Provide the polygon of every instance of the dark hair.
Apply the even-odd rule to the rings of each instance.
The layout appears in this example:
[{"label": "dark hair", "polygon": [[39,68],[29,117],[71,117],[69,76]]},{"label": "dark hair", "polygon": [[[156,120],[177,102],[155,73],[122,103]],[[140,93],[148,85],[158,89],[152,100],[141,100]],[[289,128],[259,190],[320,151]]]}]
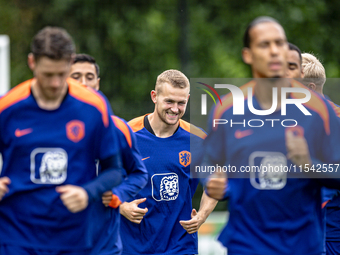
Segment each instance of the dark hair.
[{"label": "dark hair", "polygon": [[100,68],[99,70],[99,65],[97,64],[95,59],[91,56],[87,54],[76,54],[75,58],[74,59],[73,64],[78,63],[76,62],[84,63],[82,62],[87,62],[93,64],[95,67],[97,75],[99,78]]},{"label": "dark hair", "polygon": [[298,52],[300,60],[300,66],[302,63],[302,59],[301,50],[295,45],[291,43],[288,43],[289,47],[289,50],[294,50]]},{"label": "dark hair", "polygon": [[257,25],[261,23],[269,22],[276,23],[280,25],[280,24],[276,19],[266,16],[262,16],[253,20],[247,27],[244,35],[243,40],[244,47],[249,48],[250,46],[250,35],[249,33],[251,29],[252,28]]},{"label": "dark hair", "polygon": [[41,57],[45,56],[51,59],[56,60],[66,59],[67,60],[71,60],[72,56],[75,52],[75,46],[73,41],[71,37],[65,29],[57,27],[50,27],[48,26],[39,31],[34,37],[31,44],[31,51],[33,54],[35,59],[37,60]]}]

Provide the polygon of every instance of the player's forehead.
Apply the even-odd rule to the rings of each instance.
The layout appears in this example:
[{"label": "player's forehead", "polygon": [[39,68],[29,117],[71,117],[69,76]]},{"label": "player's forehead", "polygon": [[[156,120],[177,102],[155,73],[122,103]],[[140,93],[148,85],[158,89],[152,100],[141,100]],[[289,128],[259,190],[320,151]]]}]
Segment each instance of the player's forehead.
[{"label": "player's forehead", "polygon": [[166,99],[169,99],[175,101],[180,101],[187,100],[187,98],[189,95],[189,87],[183,88],[175,87],[169,83],[165,82],[166,83],[161,83],[160,86],[159,94]]},{"label": "player's forehead", "polygon": [[298,64],[296,65],[300,66],[300,58],[299,53],[295,50],[290,50],[288,51],[287,60],[290,63]]},{"label": "player's forehead", "polygon": [[78,63],[74,63],[71,67],[71,74],[76,73],[80,73],[85,75],[86,74],[92,74],[96,76],[96,69],[94,64],[87,62],[76,62]]},{"label": "player's forehead", "polygon": [[69,60],[64,59],[56,60],[43,56],[44,57],[40,57],[36,62],[36,68],[38,68],[38,70],[42,72],[55,73],[63,72],[67,70],[68,71],[70,67],[71,63]]},{"label": "player's forehead", "polygon": [[257,24],[251,28],[249,32],[250,38],[250,45],[263,42],[267,42],[273,41],[282,40],[286,41],[286,36],[282,26],[277,23],[273,22],[263,22],[258,24]]}]

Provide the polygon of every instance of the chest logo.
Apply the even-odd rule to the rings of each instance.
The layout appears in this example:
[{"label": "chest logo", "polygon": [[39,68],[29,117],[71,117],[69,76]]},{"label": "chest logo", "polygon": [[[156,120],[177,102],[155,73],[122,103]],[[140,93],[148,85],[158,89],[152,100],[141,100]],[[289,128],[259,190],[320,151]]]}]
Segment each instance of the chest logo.
[{"label": "chest logo", "polygon": [[153,198],[157,201],[171,201],[176,200],[179,194],[179,184],[178,175],[175,173],[165,173],[163,174],[155,174],[151,177],[152,189],[152,194]]},{"label": "chest logo", "polygon": [[236,139],[240,139],[253,134],[253,130],[249,129],[247,130],[242,130],[244,131],[238,130],[236,130],[235,135],[234,133]]},{"label": "chest logo", "polygon": [[40,184],[60,184],[66,180],[67,174],[68,156],[66,151],[61,148],[37,148],[32,151],[31,156],[31,173],[30,178],[33,183]]},{"label": "chest logo", "polygon": [[179,154],[179,163],[185,167],[188,167],[186,166],[190,165],[191,161],[191,153],[187,151],[181,151]]},{"label": "chest logo", "polygon": [[287,160],[285,155],[280,152],[255,151],[250,155],[249,160],[249,166],[253,171],[250,172],[250,181],[253,187],[260,190],[279,190],[285,187],[287,182],[287,171],[284,169],[287,169]]},{"label": "chest logo", "polygon": [[67,138],[75,143],[79,142],[80,141],[84,138],[85,134],[85,126],[83,122],[78,120],[71,120],[73,121],[69,121],[66,125],[66,132]]},{"label": "chest logo", "polygon": [[29,128],[25,129],[21,129],[23,130],[17,129],[15,131],[15,135],[16,137],[20,137],[24,136],[33,132],[33,129],[32,128]]}]

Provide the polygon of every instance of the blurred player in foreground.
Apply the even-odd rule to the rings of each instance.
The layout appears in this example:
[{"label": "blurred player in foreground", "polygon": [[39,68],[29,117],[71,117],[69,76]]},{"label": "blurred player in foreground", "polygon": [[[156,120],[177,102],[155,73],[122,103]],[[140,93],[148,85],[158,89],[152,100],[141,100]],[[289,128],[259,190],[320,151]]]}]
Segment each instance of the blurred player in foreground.
[{"label": "blurred player in foreground", "polygon": [[191,202],[198,183],[198,179],[190,179],[190,170],[191,157],[190,148],[190,138],[201,144],[206,135],[203,131],[181,119],[185,112],[189,97],[190,85],[186,76],[178,70],[167,70],[157,77],[155,89],[151,93],[151,98],[155,105],[154,112],[131,120],[129,124],[136,135],[139,148],[150,177],[146,187],[137,195],[135,200],[120,205],[120,211],[122,215],[121,234],[123,238],[123,254],[175,254],[180,255],[197,254],[197,231],[217,204],[216,200],[209,197],[203,192],[199,212],[192,208]]},{"label": "blurred player in foreground", "polygon": [[[92,213],[96,210],[95,202],[100,201],[103,193],[120,184],[122,178],[117,130],[110,119],[110,109],[101,95],[68,78],[75,49],[73,41],[66,31],[60,28],[46,27],[33,38],[28,63],[35,77],[15,87],[0,99],[0,151],[3,156],[3,168],[0,180],[0,248],[0,254],[78,254],[88,254],[93,244],[92,224],[96,223]],[[99,160],[102,166],[101,173],[96,177],[95,160]]]},{"label": "blurred player in foreground", "polygon": [[[118,186],[111,191],[106,192],[103,196],[103,202],[111,207],[105,207],[102,205],[98,210],[98,217],[103,217],[102,225],[98,224],[96,227],[96,238],[95,245],[91,254],[97,255],[104,254],[121,254],[122,248],[119,225],[120,220],[119,209],[112,209],[117,207],[123,202],[131,199],[147,184],[147,171],[137,148],[136,139],[135,135],[125,121],[117,117],[112,115],[112,119],[116,126],[120,131],[118,134],[120,135],[121,147],[122,165],[127,174],[127,178]],[[74,78],[87,86],[97,90],[100,88],[99,67],[95,60],[92,56],[85,54],[77,54],[74,59],[71,69],[70,77]],[[104,218],[107,214],[109,218]]]},{"label": "blurred player in foreground", "polygon": [[[208,136],[205,140],[206,154],[204,161],[206,165],[230,165],[239,170],[248,165],[259,171],[228,173],[228,185],[226,190],[226,178],[210,178],[206,184],[208,194],[215,198],[229,198],[230,217],[227,225],[219,236],[219,241],[228,248],[228,255],[289,254],[323,254],[323,241],[321,211],[321,187],[325,185],[332,188],[340,185],[339,179],[325,178],[338,176],[334,169],[340,162],[339,146],[340,142],[339,121],[330,105],[322,98],[312,92],[309,99],[310,92],[301,84],[293,80],[280,79],[286,77],[288,45],[283,27],[275,20],[268,17],[260,17],[250,23],[245,33],[244,40],[243,59],[246,64],[250,65],[255,79],[240,88],[246,96],[244,103],[244,115],[233,115],[232,94],[228,94],[223,100],[223,105],[215,108],[210,120],[219,119],[231,119],[238,123],[243,122],[247,123],[254,118],[265,125],[256,128],[246,125],[210,125],[211,129]],[[281,115],[281,88],[290,91],[283,98],[287,97],[295,103],[286,104],[286,115]],[[272,113],[264,115],[256,115],[249,110],[247,102],[251,99],[255,109],[265,110],[272,109]],[[277,105],[273,107],[272,89],[277,88]],[[264,167],[282,169],[279,171],[265,171]],[[291,124],[284,124],[286,119],[296,120]],[[298,169],[296,173],[285,170],[294,167]],[[276,119],[275,125],[269,122],[265,119]],[[253,94],[247,94],[248,88],[253,89]],[[308,111],[311,115],[305,114],[302,109]],[[315,172],[322,167],[324,167],[322,172]]]}]

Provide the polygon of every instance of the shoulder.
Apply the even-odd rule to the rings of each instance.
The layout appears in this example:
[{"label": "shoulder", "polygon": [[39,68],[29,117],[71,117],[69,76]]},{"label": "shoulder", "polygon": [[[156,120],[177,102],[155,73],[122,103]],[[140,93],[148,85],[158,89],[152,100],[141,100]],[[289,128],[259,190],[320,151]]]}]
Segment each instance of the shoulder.
[{"label": "shoulder", "polygon": [[[318,116],[323,122],[324,128],[327,134],[330,134],[330,119],[333,115],[330,113],[331,109],[331,105],[327,102],[328,101],[315,92],[311,91],[310,90],[311,96],[311,97],[309,101],[303,104],[306,108],[314,113],[313,116]],[[293,80],[290,85],[294,88],[299,88],[308,89],[305,86],[297,81]],[[305,98],[305,94],[303,93],[297,93],[293,92],[292,94],[291,92],[291,97],[297,99],[301,99]]]},{"label": "shoulder", "polygon": [[328,100],[329,103],[332,107],[335,112],[336,116],[339,117],[340,117],[340,106],[336,104],[330,100]]},{"label": "shoulder", "polygon": [[0,113],[11,106],[27,98],[31,95],[31,89],[30,89],[33,78],[18,85],[12,89],[6,94],[2,97],[0,99]]},{"label": "shoulder", "polygon": [[67,81],[69,88],[69,95],[76,99],[77,100],[94,107],[101,113],[103,122],[106,127],[109,125],[109,115],[108,106],[104,97],[100,94],[92,89],[89,88],[85,86],[73,79],[69,78],[68,77]]},{"label": "shoulder", "polygon": [[143,115],[133,119],[128,122],[129,125],[133,131],[133,132],[137,132],[142,129],[144,128],[144,117],[147,115]]},{"label": "shoulder", "polygon": [[111,117],[115,126],[116,126],[121,133],[122,134],[124,135],[126,141],[130,148],[132,148],[132,131],[130,127],[128,125],[126,121],[116,116],[112,115]]},{"label": "shoulder", "polygon": [[205,139],[207,135],[206,134],[203,130],[197,127],[196,126],[185,121],[180,119],[179,122],[180,127],[182,128],[189,133],[194,135],[203,139]]}]

